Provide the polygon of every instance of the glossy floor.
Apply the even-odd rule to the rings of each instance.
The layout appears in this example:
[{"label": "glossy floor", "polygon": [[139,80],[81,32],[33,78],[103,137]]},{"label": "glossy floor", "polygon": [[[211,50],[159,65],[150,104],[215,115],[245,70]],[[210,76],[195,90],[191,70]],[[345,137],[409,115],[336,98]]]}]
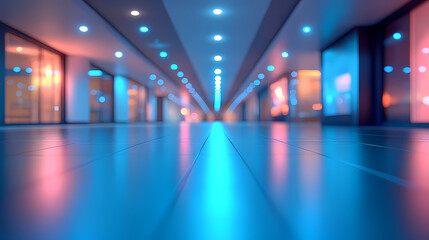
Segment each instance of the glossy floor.
[{"label": "glossy floor", "polygon": [[297,124],[273,123],[241,123],[233,124],[213,123],[191,124],[92,125],[41,126],[0,128],[2,192],[2,239],[312,239],[429,239],[429,129],[366,127],[366,128],[321,126],[313,123]]}]

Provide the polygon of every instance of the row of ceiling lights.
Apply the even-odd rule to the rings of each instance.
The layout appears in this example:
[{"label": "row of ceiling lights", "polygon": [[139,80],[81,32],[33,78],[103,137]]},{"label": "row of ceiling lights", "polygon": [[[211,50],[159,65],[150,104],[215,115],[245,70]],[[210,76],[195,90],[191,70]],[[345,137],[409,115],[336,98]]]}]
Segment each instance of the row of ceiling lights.
[{"label": "row of ceiling lights", "polygon": [[[258,75],[258,79],[255,80],[251,82],[247,88],[236,98],[228,108],[228,112],[233,112],[238,105],[253,91],[255,87],[260,85],[262,80],[266,77],[263,73],[259,73]],[[312,29],[310,26],[305,26],[301,29],[304,34],[308,34],[311,33]],[[281,53],[281,57],[285,58],[289,58],[289,54],[286,50]],[[267,71],[271,72],[275,70],[275,66],[271,65],[268,65],[266,69],[267,69]],[[296,72],[292,72],[292,76],[296,78]]]},{"label": "row of ceiling lights", "polygon": [[[217,113],[218,112],[220,111],[221,103],[221,79],[222,79],[220,75],[222,72],[222,70],[220,68],[216,68],[214,71],[215,75],[214,80],[215,78],[215,90],[214,109]],[[221,35],[217,34],[218,35],[214,35],[213,38],[216,41],[220,41],[224,38]],[[221,15],[222,14],[222,10],[220,9],[214,9],[213,12],[213,14],[217,15]],[[218,62],[222,61],[222,56],[218,55],[214,56],[214,61]]]}]

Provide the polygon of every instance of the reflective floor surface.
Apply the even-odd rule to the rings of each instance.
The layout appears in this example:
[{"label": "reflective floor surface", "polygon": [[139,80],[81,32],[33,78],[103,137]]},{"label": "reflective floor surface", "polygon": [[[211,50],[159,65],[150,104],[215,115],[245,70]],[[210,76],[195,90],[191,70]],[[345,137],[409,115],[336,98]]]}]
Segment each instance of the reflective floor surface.
[{"label": "reflective floor surface", "polygon": [[279,123],[209,123],[195,124],[172,124],[23,126],[0,128],[2,239],[281,239],[429,239],[429,129],[372,127],[345,127],[321,126],[314,123],[291,124]]}]

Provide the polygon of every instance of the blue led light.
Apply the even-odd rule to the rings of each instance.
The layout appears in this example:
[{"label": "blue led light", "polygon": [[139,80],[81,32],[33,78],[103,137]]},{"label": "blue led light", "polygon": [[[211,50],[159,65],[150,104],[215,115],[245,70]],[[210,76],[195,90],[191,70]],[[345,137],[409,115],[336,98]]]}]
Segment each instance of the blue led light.
[{"label": "blue led light", "polygon": [[390,73],[393,72],[394,68],[391,66],[386,66],[385,65],[384,70],[386,73]]},{"label": "blue led light", "polygon": [[305,25],[302,29],[303,32],[306,33],[310,33],[312,29],[310,28],[312,27],[306,26]]},{"label": "blue led light", "polygon": [[191,87],[192,89],[192,84],[191,83],[187,83],[186,86],[186,88],[190,89]]},{"label": "blue led light", "polygon": [[154,80],[156,80],[156,75],[155,74],[151,74],[149,77],[149,79],[153,81]]},{"label": "blue led light", "polygon": [[142,26],[139,28],[140,32],[141,32],[145,33],[149,31],[149,28],[146,26]]},{"label": "blue led light", "polygon": [[21,72],[21,68],[19,67],[15,67],[14,66],[13,71],[17,73]]},{"label": "blue led light", "polygon": [[180,71],[177,73],[177,76],[181,78],[182,77],[184,76],[184,73]]},{"label": "blue led light", "polygon": [[106,100],[107,99],[103,96],[100,96],[98,100],[100,103],[104,103]]},{"label": "blue led light", "polygon": [[177,70],[178,68],[177,64],[173,64],[169,67],[173,70]]},{"label": "blue led light", "polygon": [[397,32],[393,34],[392,37],[396,40],[398,40],[402,38],[402,37],[401,33]]},{"label": "blue led light", "polygon": [[158,85],[163,85],[164,83],[165,82],[161,79],[160,78],[157,82]]},{"label": "blue led light", "polygon": [[102,76],[103,74],[104,73],[100,70],[89,70],[88,73],[89,76]]},{"label": "blue led light", "polygon": [[265,78],[263,77],[265,77],[263,73],[259,73],[261,74],[258,74],[258,78],[261,80]]},{"label": "blue led light", "polygon": [[17,92],[16,90],[16,96],[20,97],[21,95],[22,97],[22,91],[18,90]]},{"label": "blue led light", "polygon": [[261,82],[259,81],[261,80],[254,80],[254,85],[259,86]]},{"label": "blue led light", "polygon": [[188,83],[188,79],[187,78],[183,78],[182,81],[183,85],[184,84]]},{"label": "blue led light", "polygon": [[214,72],[216,74],[221,74],[222,72],[222,70],[220,69],[215,69]]},{"label": "blue led light", "polygon": [[411,72],[411,68],[409,67],[404,67],[403,70],[404,73],[409,74]]},{"label": "blue led light", "polygon": [[274,71],[275,69],[276,68],[272,65],[269,65],[267,68],[268,71]]},{"label": "blue led light", "polygon": [[288,52],[284,51],[285,52],[281,52],[283,53],[281,54],[283,58],[287,58],[289,56]]},{"label": "blue led light", "polygon": [[29,74],[32,73],[33,69],[32,71],[32,68],[27,68],[26,67],[25,72]]},{"label": "blue led light", "polygon": [[161,52],[160,53],[160,57],[165,58],[168,56],[167,52],[163,51]]},{"label": "blue led light", "polygon": [[298,74],[296,71],[292,71],[294,72],[291,72],[291,76],[295,78],[296,76],[297,78]]}]

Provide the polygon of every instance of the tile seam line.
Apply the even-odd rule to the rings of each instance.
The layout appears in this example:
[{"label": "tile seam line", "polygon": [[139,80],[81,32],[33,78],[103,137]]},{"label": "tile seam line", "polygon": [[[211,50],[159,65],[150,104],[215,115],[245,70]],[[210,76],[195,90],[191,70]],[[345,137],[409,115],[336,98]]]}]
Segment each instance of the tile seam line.
[{"label": "tile seam line", "polygon": [[281,212],[276,206],[273,200],[265,190],[262,185],[258,180],[255,174],[250,168],[250,167],[247,163],[244,158],[236,147],[226,133],[225,131],[224,134],[238,155],[244,165],[251,175],[256,184],[264,197],[274,214],[277,218],[281,226],[283,231],[284,231],[284,227],[290,226],[289,225],[286,220],[280,213]]},{"label": "tile seam line", "polygon": [[395,176],[390,174],[385,173],[357,164],[352,163],[347,161],[336,159],[323,154],[294,145],[284,141],[273,138],[264,135],[260,135],[268,139],[272,139],[273,140],[299,149],[319,155],[330,160],[333,160],[352,167],[366,173],[385,180],[403,187],[413,189],[414,187],[410,182],[404,179]]},{"label": "tile seam line", "polygon": [[71,142],[73,143],[70,143],[59,145],[43,148],[35,150],[28,151],[17,153],[6,155],[4,156],[7,157],[13,157],[27,154],[41,151],[57,148],[73,145],[76,143]]},{"label": "tile seam line", "polygon": [[18,192],[20,192],[40,183],[44,181],[46,181],[53,177],[57,177],[65,175],[87,166],[102,159],[135,147],[141,145],[157,140],[164,138],[166,136],[163,136],[148,140],[147,140],[125,148],[106,155],[95,158],[94,159],[71,168],[67,169],[64,171],[44,177],[44,178],[37,179],[24,185],[19,186],[15,187],[15,190],[7,193],[9,194],[14,194]]},{"label": "tile seam line", "polygon": [[180,179],[173,192],[174,192],[173,198],[170,201],[164,213],[160,219],[158,223],[154,229],[149,235],[149,239],[157,239],[155,236],[159,234],[162,230],[163,223],[167,220],[168,216],[168,215],[174,208],[176,204],[189,177],[197,162],[202,151],[211,135],[211,132],[210,132],[201,146],[191,165]]}]

